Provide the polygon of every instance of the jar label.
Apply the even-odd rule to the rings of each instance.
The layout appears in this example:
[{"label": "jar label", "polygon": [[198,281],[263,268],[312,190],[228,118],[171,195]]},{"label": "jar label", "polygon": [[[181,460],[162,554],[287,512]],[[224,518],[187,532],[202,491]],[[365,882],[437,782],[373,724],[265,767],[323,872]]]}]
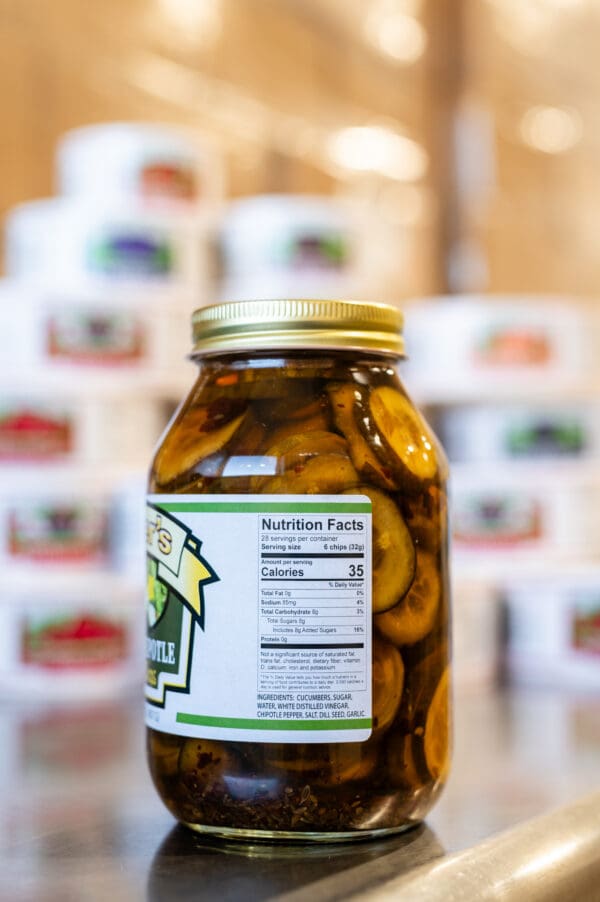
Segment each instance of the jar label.
[{"label": "jar label", "polygon": [[154,729],[190,737],[260,742],[360,742],[371,735],[371,502],[367,496],[245,495],[151,495],[147,507],[147,559],[148,563],[146,724]]},{"label": "jar label", "polygon": [[538,499],[534,497],[524,497],[509,493],[504,495],[492,492],[461,496],[457,495],[455,499],[453,525],[453,538],[456,543],[466,545],[479,545],[487,543],[507,545],[521,543],[527,543],[540,540],[544,534],[543,512]]},{"label": "jar label", "polygon": [[0,409],[0,461],[39,460],[62,457],[71,453],[73,449],[74,438],[72,422],[67,414],[41,405],[13,404]]},{"label": "jar label", "polygon": [[52,359],[80,364],[118,364],[135,362],[143,358],[145,349],[145,338],[143,325],[136,315],[128,313],[108,313],[101,311],[88,312],[63,310],[50,315],[46,323],[45,340],[47,356]]},{"label": "jar label", "polygon": [[129,653],[129,639],[125,623],[104,613],[89,611],[67,612],[53,611],[46,615],[25,615],[22,621],[21,640],[21,659],[23,664],[29,667],[50,669],[54,671],[78,669],[87,670],[109,668],[126,661]]},{"label": "jar label", "polygon": [[195,200],[198,194],[194,170],[182,163],[178,163],[173,161],[156,159],[148,162],[144,165],[139,174],[140,192],[143,197],[149,199],[172,199],[190,201]]},{"label": "jar label", "polygon": [[52,500],[40,502],[19,503],[9,506],[6,517],[7,535],[7,549],[10,556],[19,561],[53,562],[57,563],[102,561],[108,552],[109,538],[108,516],[105,504],[82,501],[75,503]]},{"label": "jar label", "polygon": [[95,272],[111,277],[165,277],[173,272],[175,264],[173,248],[165,238],[152,233],[125,229],[113,233],[109,233],[90,243],[88,258],[90,268]]}]

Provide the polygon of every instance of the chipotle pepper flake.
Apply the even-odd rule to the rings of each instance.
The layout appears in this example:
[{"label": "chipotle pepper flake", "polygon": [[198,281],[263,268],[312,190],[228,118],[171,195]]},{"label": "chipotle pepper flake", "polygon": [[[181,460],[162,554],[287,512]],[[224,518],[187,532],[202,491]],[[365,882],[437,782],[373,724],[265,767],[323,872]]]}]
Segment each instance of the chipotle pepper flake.
[{"label": "chipotle pepper flake", "polygon": [[239,377],[237,373],[231,373],[220,377],[216,380],[216,384],[220,386],[228,386],[235,385],[239,381]]}]

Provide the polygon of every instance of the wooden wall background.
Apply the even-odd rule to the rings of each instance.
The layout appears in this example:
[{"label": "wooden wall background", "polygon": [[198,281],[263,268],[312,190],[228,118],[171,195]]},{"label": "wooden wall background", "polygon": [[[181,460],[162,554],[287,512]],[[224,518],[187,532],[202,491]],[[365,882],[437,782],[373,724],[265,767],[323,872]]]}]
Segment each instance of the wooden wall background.
[{"label": "wooden wall background", "polygon": [[[230,195],[268,191],[335,192],[365,188],[345,184],[323,157],[323,137],[341,127],[376,122],[390,123],[425,146],[430,158],[429,172],[419,187],[426,199],[427,212],[411,238],[416,251],[407,290],[435,291],[445,284],[445,247],[449,225],[441,197],[448,189],[449,173],[443,138],[448,128],[447,95],[452,90],[454,59],[448,52],[448,34],[441,26],[443,8],[456,5],[454,0],[430,0],[419,5],[429,33],[428,51],[419,62],[408,67],[395,65],[366,45],[361,32],[366,7],[363,0],[185,0],[173,0],[185,11],[195,6],[206,12],[191,29],[169,15],[169,0],[0,0],[0,83],[2,87],[2,174],[0,178],[0,209],[3,213],[14,204],[53,193],[53,149],[60,134],[72,127],[97,121],[150,119],[185,123],[213,136],[226,159]],[[381,189],[370,184],[366,193]]]},{"label": "wooden wall background", "polygon": [[[414,201],[415,188],[423,211],[398,239],[411,244],[404,293],[465,290],[597,293],[600,289],[598,258],[600,183],[597,164],[600,127],[596,98],[600,83],[596,62],[600,36],[600,7],[595,3],[518,2],[514,0],[392,0],[418,12],[428,32],[427,52],[415,65],[398,66],[378,53],[364,41],[364,18],[377,0],[0,0],[0,82],[2,89],[1,213],[17,202],[53,193],[52,152],[60,133],[83,123],[124,119],[180,121],[211,134],[225,155],[231,196],[264,191],[363,192],[369,197],[391,186],[348,182],[323,159],[324,136],[344,126],[384,121],[425,146],[430,159],[427,175],[415,186],[392,186],[398,206]],[[576,111],[582,138],[566,153],[548,154],[526,145],[518,129],[527,108],[542,104]],[[187,11],[192,27],[172,16],[176,9]]]}]

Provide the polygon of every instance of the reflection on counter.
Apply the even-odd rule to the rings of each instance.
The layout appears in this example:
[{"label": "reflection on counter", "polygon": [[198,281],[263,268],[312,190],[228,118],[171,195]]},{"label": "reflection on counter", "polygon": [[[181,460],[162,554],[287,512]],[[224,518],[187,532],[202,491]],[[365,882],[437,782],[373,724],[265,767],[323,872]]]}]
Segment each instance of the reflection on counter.
[{"label": "reflection on counter", "polygon": [[[351,846],[330,844],[308,847],[300,843],[287,845],[263,843],[212,843],[204,841],[181,826],[175,827],[167,836],[153,859],[148,880],[148,902],[171,902],[172,898],[219,899],[223,902],[237,902],[248,897],[254,900],[272,899],[283,893],[301,888],[325,877],[342,873],[366,863],[381,860],[378,877],[382,882],[443,855],[444,851],[433,831],[424,825],[385,840],[360,842]],[[395,853],[392,865],[386,866],[385,857]],[[354,880],[353,891],[361,888]]]}]

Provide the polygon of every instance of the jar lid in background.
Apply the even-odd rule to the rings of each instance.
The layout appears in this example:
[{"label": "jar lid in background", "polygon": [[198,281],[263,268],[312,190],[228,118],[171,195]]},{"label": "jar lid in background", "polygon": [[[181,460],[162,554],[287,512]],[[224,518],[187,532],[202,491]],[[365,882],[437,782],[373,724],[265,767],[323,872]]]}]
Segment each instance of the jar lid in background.
[{"label": "jar lid in background", "polygon": [[335,349],[364,350],[398,357],[404,355],[403,314],[394,307],[382,304],[348,300],[281,299],[277,300],[251,300],[236,302],[227,302],[198,309],[192,314],[193,354],[199,356],[225,352],[279,349]]}]

